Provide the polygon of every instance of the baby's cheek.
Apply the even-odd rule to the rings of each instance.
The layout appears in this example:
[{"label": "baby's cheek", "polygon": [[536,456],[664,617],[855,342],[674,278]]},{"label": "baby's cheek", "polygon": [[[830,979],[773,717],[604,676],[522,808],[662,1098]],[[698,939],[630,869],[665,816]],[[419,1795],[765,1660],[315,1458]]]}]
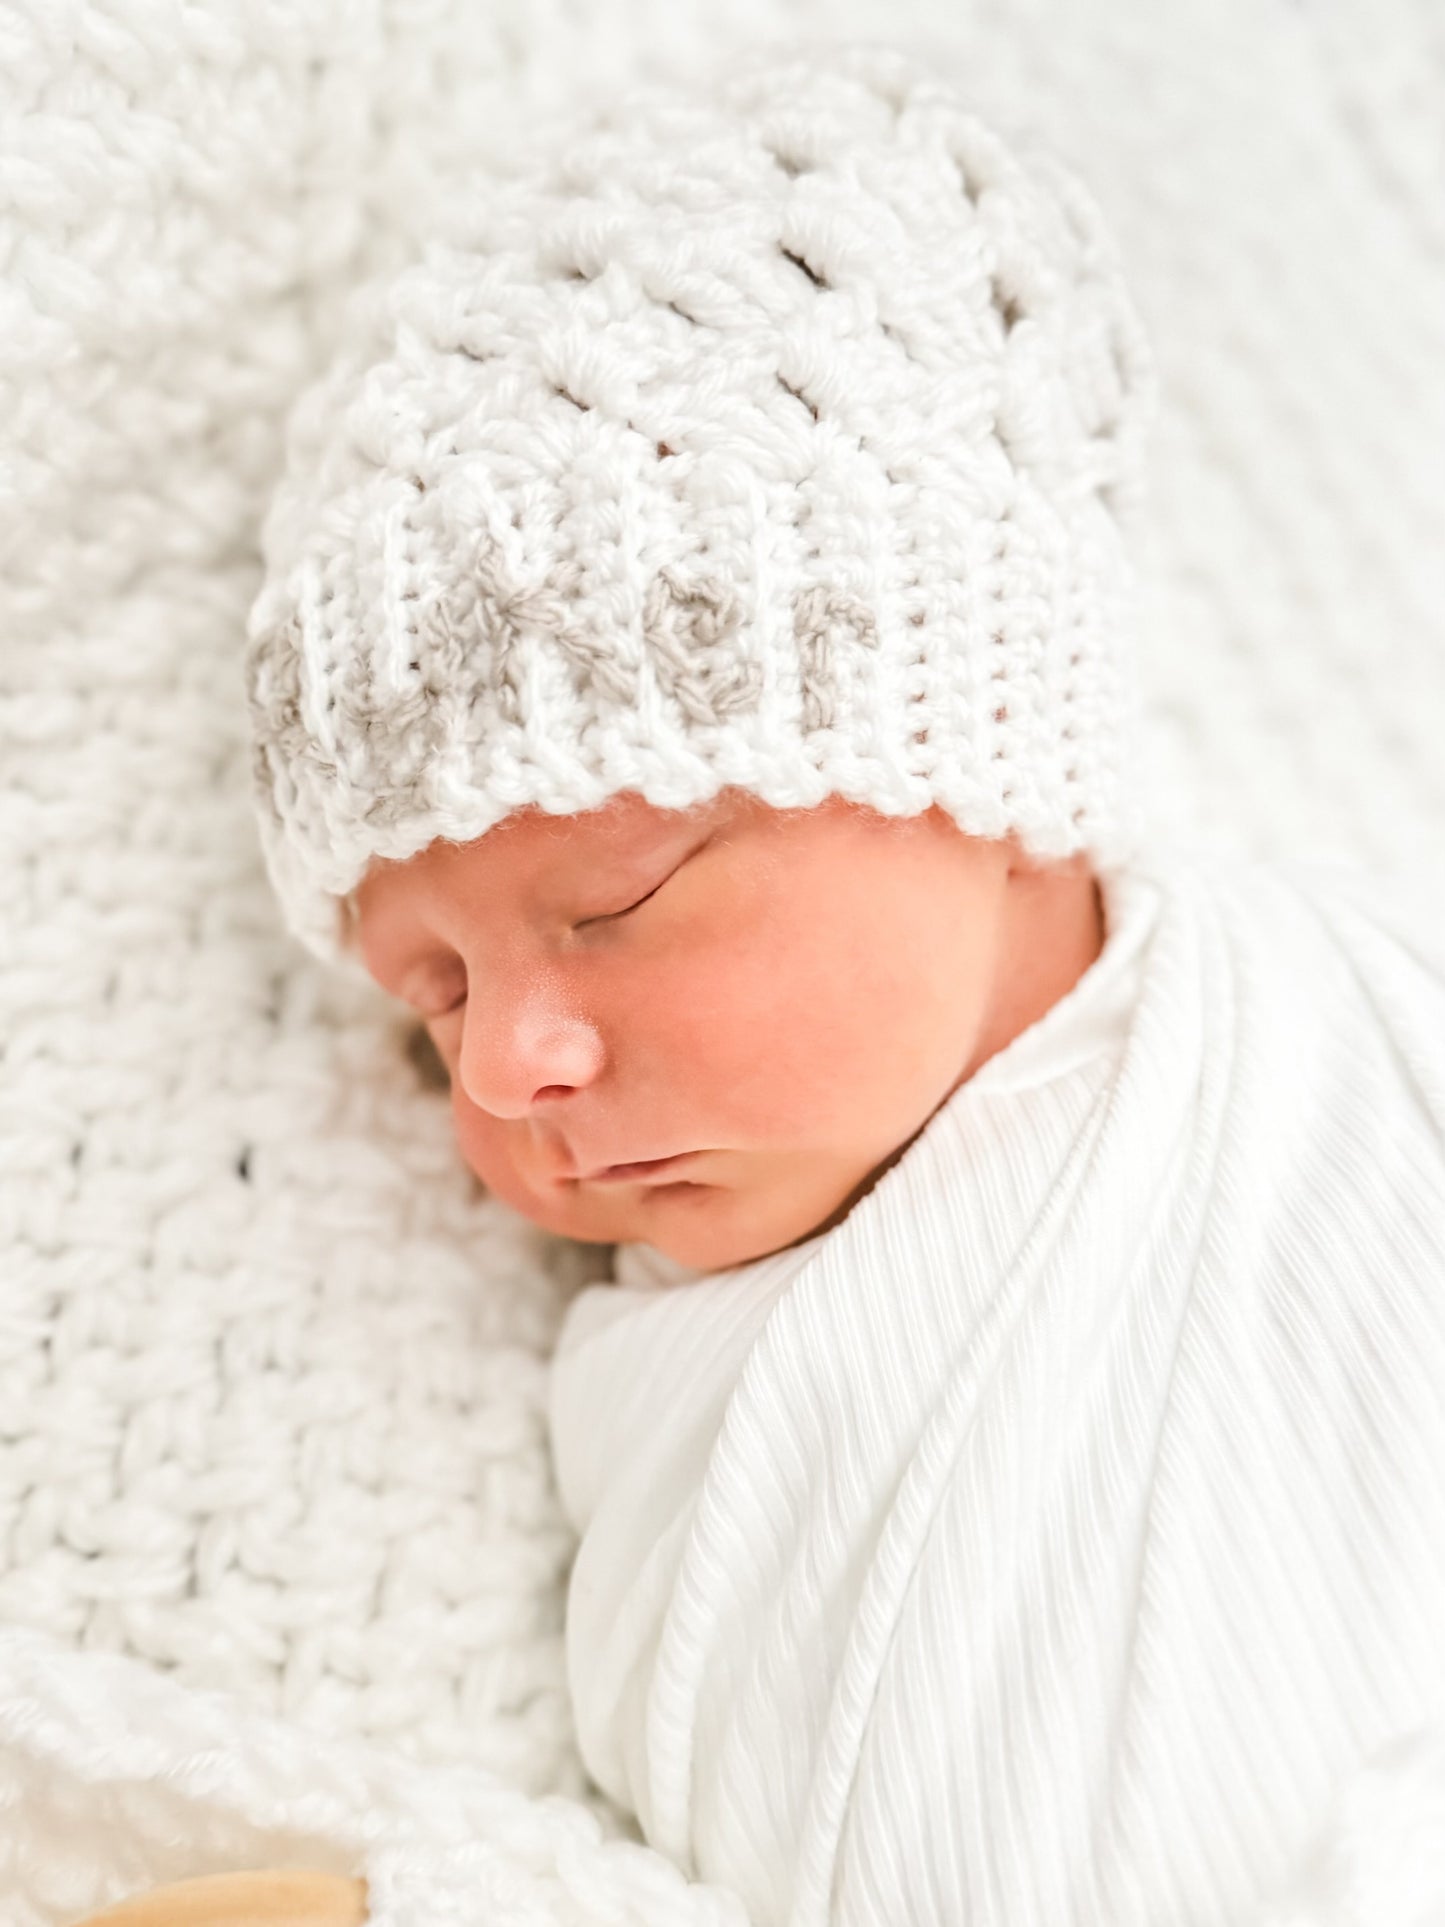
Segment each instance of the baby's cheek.
[{"label": "baby's cheek", "polygon": [[679,1022],[691,1031],[703,1055],[729,1058],[740,1068],[797,1079],[822,1077],[830,1059],[855,1057],[871,1020],[885,1003],[898,1016],[904,990],[896,975],[883,980],[869,942],[854,931],[847,944],[831,945],[801,912],[797,918],[748,930],[677,989],[674,1001]]},{"label": "baby's cheek", "polygon": [[508,1128],[505,1121],[494,1118],[467,1099],[454,1075],[451,1090],[451,1106],[454,1132],[459,1149],[466,1163],[488,1188],[505,1195],[509,1177],[516,1169],[508,1144]]}]

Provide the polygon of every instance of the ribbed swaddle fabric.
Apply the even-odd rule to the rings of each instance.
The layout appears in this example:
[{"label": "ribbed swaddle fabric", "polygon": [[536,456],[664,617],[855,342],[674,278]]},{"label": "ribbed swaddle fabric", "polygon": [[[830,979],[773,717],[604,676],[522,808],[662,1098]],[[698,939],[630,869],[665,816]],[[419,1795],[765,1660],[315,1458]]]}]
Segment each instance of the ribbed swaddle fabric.
[{"label": "ribbed swaddle fabric", "polygon": [[1336,1800],[1375,1802],[1375,1827],[1350,1841],[1368,1868],[1398,1871],[1401,1919],[1445,1917],[1445,922],[1404,883],[1334,865],[1167,863],[1106,878],[1107,944],[1072,991],[966,1081],[840,1226],[793,1249],[711,1275],[624,1246],[616,1285],[593,1284],[571,1304],[555,1360],[550,1415],[562,1495],[582,1539],[569,1596],[569,1676],[588,1768],[670,1857],[742,1894],[758,1927],[1079,1927],[1246,1923],[1299,1876]]}]

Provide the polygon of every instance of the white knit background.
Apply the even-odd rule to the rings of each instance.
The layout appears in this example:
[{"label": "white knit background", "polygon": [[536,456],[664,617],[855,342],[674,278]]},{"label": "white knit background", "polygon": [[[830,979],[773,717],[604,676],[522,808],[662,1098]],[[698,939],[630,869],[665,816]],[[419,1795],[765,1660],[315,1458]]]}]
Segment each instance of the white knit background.
[{"label": "white knit background", "polygon": [[255,540],[287,404],[324,356],[346,289],[403,253],[454,160],[506,153],[509,130],[637,73],[679,72],[740,41],[860,32],[936,50],[977,101],[1035,121],[1094,188],[1120,238],[1163,377],[1144,635],[1157,822],[1210,847],[1408,860],[1445,843],[1445,18],[1431,0],[1115,0],[827,0],[310,0],[36,0],[0,6],[0,1711],[0,1921],[50,1927],[149,1883],[266,1861],[368,1870],[378,1919],[410,1927],[456,1921],[725,1921],[734,1910],[676,1879],[586,1788],[570,1732],[559,1634],[570,1541],[551,1482],[541,1400],[559,1311],[598,1254],[557,1244],[484,1196],[455,1154],[445,1096],[420,1084],[388,1000],[327,978],[283,935],[263,877],[247,795],[240,631],[259,576]]}]

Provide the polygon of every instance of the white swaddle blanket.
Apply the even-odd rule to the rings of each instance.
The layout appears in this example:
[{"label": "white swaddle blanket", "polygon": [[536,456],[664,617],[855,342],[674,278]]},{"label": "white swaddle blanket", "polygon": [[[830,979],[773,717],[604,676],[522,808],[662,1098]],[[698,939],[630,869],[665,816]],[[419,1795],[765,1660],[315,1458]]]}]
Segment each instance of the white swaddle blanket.
[{"label": "white swaddle blanket", "polygon": [[683,1866],[739,1890],[755,1922],[1030,1926],[1284,1921],[1332,1871],[1336,1890],[1388,1898],[1390,1924],[1445,1919],[1445,931],[1439,896],[1341,865],[1157,860],[1104,877],[1107,943],[1072,991],[954,1092],[895,1166],[833,1231],[730,1272],[695,1273],[639,1246],[619,1249],[617,1284],[591,1286],[572,1303],[554,1362],[550,1419],[561,1494],[582,1538],[568,1596],[568,1663],[583,1755],[593,1776]]}]

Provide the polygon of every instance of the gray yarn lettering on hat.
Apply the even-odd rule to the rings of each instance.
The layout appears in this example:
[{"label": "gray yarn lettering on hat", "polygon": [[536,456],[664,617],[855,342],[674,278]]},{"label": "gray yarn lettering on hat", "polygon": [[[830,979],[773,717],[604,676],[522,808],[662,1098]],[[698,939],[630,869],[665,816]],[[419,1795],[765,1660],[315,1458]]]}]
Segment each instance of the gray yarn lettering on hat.
[{"label": "gray yarn lettering on hat", "polygon": [[244,673],[251,734],[251,772],[253,795],[271,822],[284,827],[284,819],[276,797],[275,776],[288,755],[304,754],[309,747],[300,714],[301,623],[293,612],[270,636],[264,633],[248,641],[244,653]]},{"label": "gray yarn lettering on hat", "polygon": [[808,733],[831,728],[834,724],[838,669],[834,646],[839,642],[878,648],[877,622],[873,610],[856,594],[824,585],[812,585],[799,592],[793,600],[794,634],[799,653],[802,694],[802,728]]},{"label": "gray yarn lettering on hat", "polygon": [[538,632],[563,640],[568,630],[567,598],[575,592],[582,574],[574,560],[560,564],[541,584],[525,585],[515,582],[501,565],[499,546],[491,539],[478,541],[470,582],[472,597],[469,619],[474,627],[480,627],[491,644],[491,679],[499,714],[513,724],[523,720],[522,665],[527,635]]},{"label": "gray yarn lettering on hat", "polygon": [[[579,563],[567,561],[536,586],[519,586],[506,574],[496,540],[480,534],[472,545],[471,565],[434,612],[433,633],[441,636],[436,694],[454,686],[468,646],[484,635],[491,646],[489,684],[494,690],[499,714],[510,723],[523,720],[522,658],[528,636],[545,635],[575,667],[580,690],[632,709],[640,699],[641,663],[623,627],[597,635],[570,614],[584,577]],[[737,595],[713,576],[688,581],[672,569],[662,569],[650,581],[642,612],[642,637],[660,686],[678,702],[690,722],[710,723],[757,707],[764,686],[761,665],[745,656],[741,644],[741,606]]]},{"label": "gray yarn lettering on hat", "polygon": [[740,607],[737,595],[717,578],[699,578],[690,582],[664,567],[651,580],[644,601],[643,630],[662,680],[691,721],[705,724],[757,708],[764,687],[761,665],[744,655],[740,642]]}]

